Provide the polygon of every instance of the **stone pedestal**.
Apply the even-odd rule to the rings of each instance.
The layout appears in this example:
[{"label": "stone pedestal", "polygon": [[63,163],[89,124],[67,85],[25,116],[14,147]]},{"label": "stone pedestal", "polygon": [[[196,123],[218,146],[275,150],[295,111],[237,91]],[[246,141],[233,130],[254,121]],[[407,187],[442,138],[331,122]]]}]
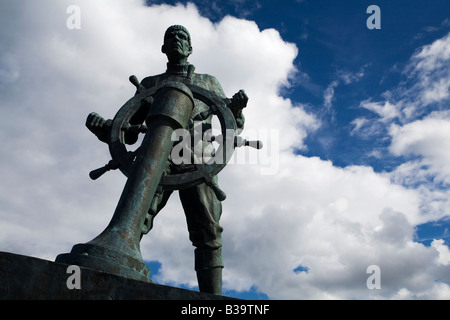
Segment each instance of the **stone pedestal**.
[{"label": "stone pedestal", "polygon": [[[68,269],[69,265],[6,252],[0,252],[0,300],[7,300],[136,300],[226,300],[231,298],[177,288],[131,279],[86,268],[80,267],[79,272]],[[73,286],[78,283],[79,289]],[[74,278],[79,275],[78,279]]]}]

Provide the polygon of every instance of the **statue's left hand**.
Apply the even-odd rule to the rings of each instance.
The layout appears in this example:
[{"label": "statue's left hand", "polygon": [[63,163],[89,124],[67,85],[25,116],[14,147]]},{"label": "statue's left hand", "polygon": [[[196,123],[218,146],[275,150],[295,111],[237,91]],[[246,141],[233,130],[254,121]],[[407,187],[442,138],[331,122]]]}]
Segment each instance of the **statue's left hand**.
[{"label": "statue's left hand", "polygon": [[103,142],[108,143],[109,139],[109,134],[112,122],[111,120],[106,120],[95,112],[91,112],[88,116],[86,120],[86,127],[93,133],[97,136],[99,140]]},{"label": "statue's left hand", "polygon": [[229,105],[230,109],[235,110],[241,110],[247,106],[248,98],[248,97],[244,90],[240,90],[240,91],[233,95],[233,96]]},{"label": "statue's left hand", "polygon": [[91,112],[88,116],[86,120],[86,126],[90,131],[96,135],[98,135],[102,133],[106,120],[95,112]]}]

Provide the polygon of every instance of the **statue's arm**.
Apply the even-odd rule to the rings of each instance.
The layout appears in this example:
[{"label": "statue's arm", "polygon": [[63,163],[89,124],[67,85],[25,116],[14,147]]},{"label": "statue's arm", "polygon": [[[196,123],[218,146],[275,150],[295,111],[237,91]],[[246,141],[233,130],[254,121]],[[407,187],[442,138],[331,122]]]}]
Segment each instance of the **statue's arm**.
[{"label": "statue's arm", "polygon": [[247,106],[248,98],[244,90],[241,90],[235,94],[233,96],[231,99],[227,99],[223,90],[219,82],[214,76],[210,76],[211,86],[218,95],[224,98],[228,101],[228,106],[233,114],[237,124],[237,128],[241,130],[244,128],[245,118],[243,114],[242,109]]}]

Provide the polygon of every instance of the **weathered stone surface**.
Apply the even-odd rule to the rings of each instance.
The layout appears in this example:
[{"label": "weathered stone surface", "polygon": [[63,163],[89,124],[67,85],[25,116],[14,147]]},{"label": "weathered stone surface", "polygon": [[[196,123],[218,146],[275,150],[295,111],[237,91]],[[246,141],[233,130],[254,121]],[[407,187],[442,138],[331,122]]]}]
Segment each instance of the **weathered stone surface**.
[{"label": "weathered stone surface", "polygon": [[33,257],[4,252],[0,252],[0,299],[5,300],[119,300],[217,300],[232,299],[226,297],[150,283],[126,278],[86,268],[80,267],[80,289],[69,289],[67,285],[68,278],[72,276],[72,272],[67,272],[68,265],[49,261]]}]

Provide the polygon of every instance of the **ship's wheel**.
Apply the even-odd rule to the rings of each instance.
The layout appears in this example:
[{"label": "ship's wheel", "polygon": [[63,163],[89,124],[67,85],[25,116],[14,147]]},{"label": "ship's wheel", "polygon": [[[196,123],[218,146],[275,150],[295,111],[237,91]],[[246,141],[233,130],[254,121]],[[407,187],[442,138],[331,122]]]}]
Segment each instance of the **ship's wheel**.
[{"label": "ship's wheel", "polygon": [[[170,172],[163,174],[159,185],[164,189],[169,190],[176,190],[194,186],[200,183],[204,182],[212,186],[215,190],[219,198],[225,198],[225,195],[213,181],[213,177],[219,173],[226,165],[232,156],[235,147],[243,145],[250,146],[260,149],[263,144],[259,141],[249,142],[235,135],[237,126],[233,115],[227,104],[230,100],[222,98],[210,91],[195,85],[189,83],[187,84],[193,95],[194,99],[198,99],[208,106],[211,114],[217,117],[220,123],[221,129],[221,139],[216,139],[218,146],[212,161],[208,161],[200,163],[193,163],[187,171],[179,173]],[[131,76],[130,81],[136,86],[138,90],[137,94],[126,102],[119,110],[112,121],[110,133],[109,148],[112,158],[107,165],[101,168],[91,171],[90,176],[92,179],[96,179],[109,170],[119,169],[127,178],[131,171],[135,159],[139,151],[139,147],[136,151],[129,151],[126,146],[125,137],[126,133],[131,131],[144,134],[148,128],[144,125],[138,125],[130,124],[130,120],[140,108],[143,102],[151,103],[159,87],[147,88],[141,86],[135,76]],[[214,135],[209,138],[214,141]]]}]

